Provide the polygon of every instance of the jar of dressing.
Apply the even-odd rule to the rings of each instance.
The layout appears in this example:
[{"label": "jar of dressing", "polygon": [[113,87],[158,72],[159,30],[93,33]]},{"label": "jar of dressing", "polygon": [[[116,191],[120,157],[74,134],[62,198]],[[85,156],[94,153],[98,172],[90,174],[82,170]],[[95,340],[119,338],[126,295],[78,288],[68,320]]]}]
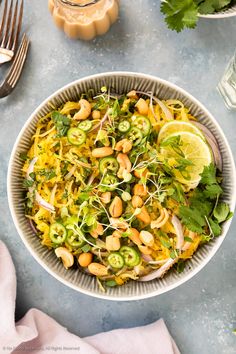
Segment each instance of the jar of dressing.
[{"label": "jar of dressing", "polygon": [[48,6],[55,23],[59,28],[63,29],[67,36],[74,39],[92,40],[95,36],[105,34],[109,29],[112,23],[113,23],[117,20],[119,8],[119,0],[53,0],[49,0]]}]

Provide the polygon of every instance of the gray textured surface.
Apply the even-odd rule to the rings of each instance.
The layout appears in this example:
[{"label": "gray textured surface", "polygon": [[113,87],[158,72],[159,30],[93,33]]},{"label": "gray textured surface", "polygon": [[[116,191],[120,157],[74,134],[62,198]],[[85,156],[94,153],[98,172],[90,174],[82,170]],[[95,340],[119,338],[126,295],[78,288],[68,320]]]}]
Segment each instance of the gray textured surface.
[{"label": "gray textured surface", "polygon": [[87,75],[105,71],[120,70],[129,70],[142,72],[159,76],[183,87],[204,103],[217,119],[229,140],[232,150],[236,155],[235,123],[236,113],[227,111],[215,88],[227,62],[232,54],[235,46],[236,18],[224,20],[201,20],[197,29],[179,34],[167,30],[159,10],[159,1],[143,0],[121,0],[120,20],[114,25],[108,34],[91,42],[70,41],[53,24],[47,9],[47,1],[25,0],[24,27],[31,39],[31,48],[24,73],[16,89],[11,96],[0,101],[1,116],[0,143],[0,215],[1,221],[0,238],[5,241],[11,252],[17,270],[18,284],[16,315],[18,320],[31,307],[39,308],[52,316],[71,331],[81,336],[85,336],[115,328],[144,325],[163,317],[167,325],[183,354],[236,354],[236,338],[231,332],[236,325],[236,299],[235,295],[236,285],[235,237],[236,221],[234,220],[225,242],[214,258],[196,277],[180,287],[166,294],[144,301],[117,303],[93,299],[67,288],[47,274],[30,255],[21,242],[12,222],[7,205],[6,186],[6,175],[9,156],[16,137],[27,118],[40,102],[57,89],[73,80]]}]

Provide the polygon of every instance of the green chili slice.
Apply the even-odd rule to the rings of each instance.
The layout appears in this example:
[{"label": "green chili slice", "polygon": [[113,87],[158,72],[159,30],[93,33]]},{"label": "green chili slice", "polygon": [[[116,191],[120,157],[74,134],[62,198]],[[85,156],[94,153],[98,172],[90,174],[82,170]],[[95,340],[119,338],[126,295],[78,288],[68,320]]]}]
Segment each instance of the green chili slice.
[{"label": "green chili slice", "polygon": [[126,120],[124,120],[120,122],[118,126],[118,130],[123,133],[125,133],[129,131],[131,126],[130,122]]},{"label": "green chili slice", "polygon": [[133,248],[128,246],[122,246],[120,250],[120,254],[123,256],[125,264],[129,267],[133,267],[139,264],[140,260],[140,256],[138,252]]},{"label": "green chili slice", "polygon": [[89,120],[85,120],[81,122],[80,122],[78,126],[80,129],[86,132],[90,130],[92,127],[92,122]]},{"label": "green chili slice", "polygon": [[82,144],[86,141],[86,133],[82,130],[79,128],[70,128],[67,133],[67,138],[70,144],[71,143],[72,145],[76,145],[78,146]]},{"label": "green chili slice", "polygon": [[107,172],[116,173],[119,167],[118,161],[113,157],[104,157],[106,158],[102,158],[99,162],[99,172],[103,174]]},{"label": "green chili slice", "polygon": [[67,231],[64,225],[58,222],[54,222],[50,227],[49,232],[49,236],[52,242],[56,244],[60,244],[64,242],[66,238],[67,234]]},{"label": "green chili slice", "polygon": [[105,187],[107,191],[112,191],[116,189],[116,185],[118,182],[118,178],[115,176],[111,174],[106,174],[102,181],[102,184],[107,186],[103,186]]},{"label": "green chili slice", "polygon": [[133,146],[134,146],[138,145],[141,141],[143,137],[143,135],[140,129],[136,127],[132,127],[130,131],[128,132],[127,137],[127,138],[133,142]]},{"label": "green chili slice", "polygon": [[122,255],[117,252],[115,252],[111,253],[108,257],[108,262],[112,268],[120,269],[121,268],[124,266],[124,259]]},{"label": "green chili slice", "polygon": [[139,116],[133,121],[132,125],[135,127],[136,127],[141,130],[141,131],[144,136],[148,135],[149,132],[151,127],[151,123],[150,123],[149,119],[143,116]]}]

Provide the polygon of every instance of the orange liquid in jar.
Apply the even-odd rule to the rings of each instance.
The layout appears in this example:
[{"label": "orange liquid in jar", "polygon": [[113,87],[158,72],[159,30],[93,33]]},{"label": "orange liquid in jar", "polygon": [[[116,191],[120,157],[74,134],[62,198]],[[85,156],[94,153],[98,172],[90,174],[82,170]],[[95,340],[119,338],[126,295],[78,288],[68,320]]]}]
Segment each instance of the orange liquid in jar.
[{"label": "orange liquid in jar", "polygon": [[112,23],[116,21],[118,17],[119,7],[119,0],[99,0],[92,4],[88,4],[93,1],[85,0],[49,0],[48,5],[54,21],[59,28],[63,29],[67,36],[74,39],[92,40],[95,36],[105,34],[109,29]]}]

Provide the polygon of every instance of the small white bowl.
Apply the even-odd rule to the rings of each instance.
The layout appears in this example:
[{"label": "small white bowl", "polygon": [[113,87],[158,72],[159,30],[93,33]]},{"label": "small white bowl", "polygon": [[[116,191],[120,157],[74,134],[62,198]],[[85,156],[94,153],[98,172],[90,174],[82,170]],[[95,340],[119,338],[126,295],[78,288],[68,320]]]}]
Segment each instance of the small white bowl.
[{"label": "small white bowl", "polygon": [[187,261],[187,265],[183,273],[179,274],[173,269],[161,279],[148,282],[142,282],[132,281],[120,287],[109,288],[105,294],[100,291],[95,278],[81,272],[77,269],[66,270],[53,252],[42,246],[39,239],[32,230],[24,214],[23,200],[24,196],[24,191],[22,187],[22,167],[23,163],[19,157],[19,153],[28,150],[31,144],[31,138],[34,133],[38,119],[48,113],[51,109],[48,103],[50,102],[56,107],[69,100],[78,100],[81,94],[91,89],[98,93],[103,85],[109,87],[119,94],[128,92],[132,90],[151,91],[161,99],[179,99],[189,108],[191,113],[213,133],[218,142],[223,159],[224,193],[223,200],[230,204],[230,209],[234,211],[236,196],[236,181],[234,160],[228,143],[219,125],[206,108],[197,100],[184,90],[175,85],[156,77],[138,73],[126,72],[112,72],[94,75],[77,80],[58,90],[44,101],[31,115],[23,127],[14,145],[10,160],[7,180],[8,200],[13,220],[19,234],[22,240],[29,251],[42,267],[48,271],[51,275],[66,285],[78,291],[95,297],[118,301],[143,299],[164,293],[179,286],[194,276],[209,262],[221,245],[229,228],[231,220],[226,221],[223,226],[222,236],[216,238],[198,249],[191,259]]}]

